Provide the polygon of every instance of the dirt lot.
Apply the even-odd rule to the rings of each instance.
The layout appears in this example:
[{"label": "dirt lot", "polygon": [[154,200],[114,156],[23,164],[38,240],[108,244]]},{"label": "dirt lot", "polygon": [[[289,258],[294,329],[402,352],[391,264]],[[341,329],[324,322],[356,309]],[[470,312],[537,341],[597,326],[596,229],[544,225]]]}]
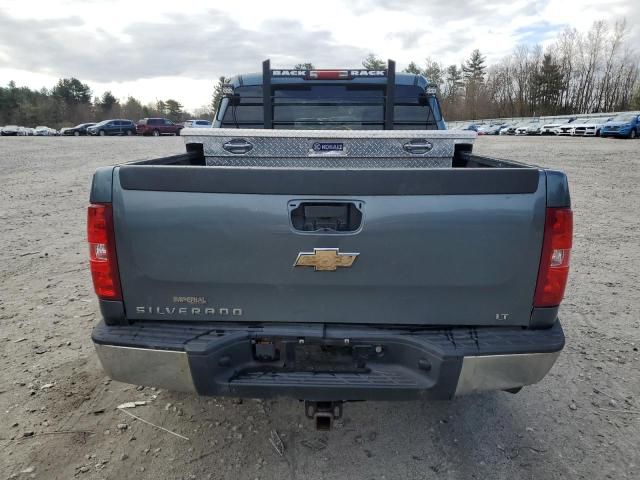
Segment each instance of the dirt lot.
[{"label": "dirt lot", "polygon": [[[436,403],[359,403],[346,405],[344,419],[330,432],[315,432],[298,402],[289,400],[237,402],[145,389],[109,381],[101,371],[90,341],[90,330],[99,318],[87,268],[84,223],[91,175],[96,167],[116,162],[182,152],[181,138],[0,138],[0,144],[0,479],[10,478],[265,479],[443,479],[640,478],[640,353],[640,241],[640,141],[560,138],[481,138],[475,151],[563,169],[569,174],[575,213],[575,241],[570,284],[561,314],[567,337],[566,348],[548,378],[516,395],[500,392]],[[128,411],[190,439],[185,440],[134,419],[115,409],[120,403],[142,399],[149,403]],[[269,431],[278,431],[287,449],[281,458],[269,443]]]}]

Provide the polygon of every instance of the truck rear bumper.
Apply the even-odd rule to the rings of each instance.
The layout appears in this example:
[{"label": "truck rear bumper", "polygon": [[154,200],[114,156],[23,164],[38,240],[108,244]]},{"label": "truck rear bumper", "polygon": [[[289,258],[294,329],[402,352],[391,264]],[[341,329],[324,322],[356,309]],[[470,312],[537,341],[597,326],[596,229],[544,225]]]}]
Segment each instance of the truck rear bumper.
[{"label": "truck rear bumper", "polygon": [[369,327],[358,327],[299,325],[270,325],[261,327],[234,325],[185,325],[180,323],[141,322],[128,326],[108,326],[102,323],[95,328],[92,337],[100,360],[106,373],[114,380],[206,395],[258,398],[282,396],[315,401],[370,400],[406,400],[422,398],[445,399],[478,391],[514,389],[540,381],[552,367],[564,345],[564,335],[559,322],[545,330],[527,330],[520,328],[463,328],[415,331]]}]

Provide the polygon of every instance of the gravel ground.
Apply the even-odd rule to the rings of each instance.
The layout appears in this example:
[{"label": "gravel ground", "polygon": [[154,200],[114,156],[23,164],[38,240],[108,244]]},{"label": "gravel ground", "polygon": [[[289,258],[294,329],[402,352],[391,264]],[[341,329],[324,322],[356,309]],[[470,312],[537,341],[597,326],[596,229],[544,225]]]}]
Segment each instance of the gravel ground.
[{"label": "gravel ground", "polygon": [[[575,238],[571,278],[561,315],[568,343],[553,370],[542,382],[515,395],[499,392],[457,399],[451,402],[357,403],[345,406],[345,418],[330,432],[315,432],[298,402],[289,400],[235,402],[229,399],[203,398],[111,382],[102,374],[90,341],[90,330],[99,318],[87,268],[84,225],[91,175],[98,165],[183,152],[181,138],[0,138],[0,362],[0,478],[68,478],[285,479],[455,479],[640,478],[640,381],[638,377],[640,334],[640,244],[638,240],[640,217],[640,141],[561,138],[479,138],[476,152],[562,169],[569,174],[575,213]],[[115,409],[120,403],[137,400],[148,402],[130,412],[190,439],[185,440],[137,420]],[[279,456],[269,442],[270,430],[277,430],[286,446],[284,456]]]}]

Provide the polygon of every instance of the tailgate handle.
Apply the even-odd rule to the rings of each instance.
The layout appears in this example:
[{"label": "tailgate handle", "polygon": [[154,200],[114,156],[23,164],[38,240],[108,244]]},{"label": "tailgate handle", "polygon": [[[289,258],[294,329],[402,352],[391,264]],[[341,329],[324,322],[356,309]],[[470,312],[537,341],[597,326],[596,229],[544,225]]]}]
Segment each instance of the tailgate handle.
[{"label": "tailgate handle", "polygon": [[252,144],[244,139],[233,139],[223,144],[223,149],[233,154],[243,154],[248,152],[254,148]]},{"label": "tailgate handle", "polygon": [[433,144],[426,140],[421,140],[412,140],[408,142],[403,145],[403,149],[409,153],[416,154],[423,154],[428,152],[433,149]]},{"label": "tailgate handle", "polygon": [[291,212],[291,224],[295,230],[303,232],[317,232],[340,233],[354,232],[360,229],[362,222],[362,202],[304,202],[300,203],[294,202],[289,204],[289,208]]}]

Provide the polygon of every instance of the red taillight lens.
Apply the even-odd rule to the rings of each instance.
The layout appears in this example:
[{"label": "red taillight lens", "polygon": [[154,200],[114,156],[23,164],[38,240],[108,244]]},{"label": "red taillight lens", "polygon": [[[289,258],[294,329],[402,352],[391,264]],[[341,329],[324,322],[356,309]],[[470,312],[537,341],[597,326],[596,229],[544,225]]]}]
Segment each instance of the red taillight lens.
[{"label": "red taillight lens", "polygon": [[95,291],[99,298],[107,300],[122,300],[116,256],[112,209],[110,204],[93,204],[88,207],[87,226],[87,235],[89,246],[90,267]]},{"label": "red taillight lens", "polygon": [[311,70],[308,74],[307,79],[316,80],[329,80],[350,79],[349,71],[345,70]]},{"label": "red taillight lens", "polygon": [[567,208],[547,208],[546,215],[543,245],[534,300],[534,307],[547,307],[558,306],[562,301],[569,273],[570,253],[572,247],[573,217],[571,209]]}]

